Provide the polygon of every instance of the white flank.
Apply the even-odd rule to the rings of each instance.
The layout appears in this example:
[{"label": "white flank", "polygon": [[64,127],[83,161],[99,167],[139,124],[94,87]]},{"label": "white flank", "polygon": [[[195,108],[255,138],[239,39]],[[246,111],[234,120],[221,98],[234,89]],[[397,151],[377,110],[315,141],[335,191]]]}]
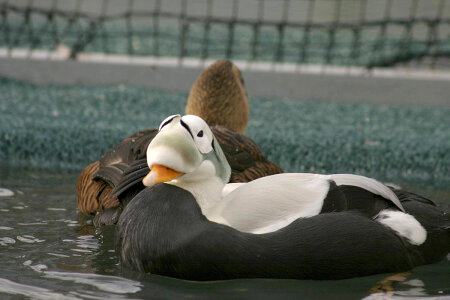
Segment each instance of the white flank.
[{"label": "white flank", "polygon": [[423,227],[413,216],[399,211],[387,210],[382,210],[379,214],[376,221],[390,228],[400,235],[408,240],[412,244],[416,245],[420,245],[425,242],[427,236],[427,232]]},{"label": "white flank", "polygon": [[391,200],[401,211],[405,212],[405,211],[398,198],[392,190],[382,183],[374,179],[358,175],[350,174],[334,174],[329,176],[329,178],[336,182],[337,185],[347,185],[356,186],[383,197],[386,199]]}]

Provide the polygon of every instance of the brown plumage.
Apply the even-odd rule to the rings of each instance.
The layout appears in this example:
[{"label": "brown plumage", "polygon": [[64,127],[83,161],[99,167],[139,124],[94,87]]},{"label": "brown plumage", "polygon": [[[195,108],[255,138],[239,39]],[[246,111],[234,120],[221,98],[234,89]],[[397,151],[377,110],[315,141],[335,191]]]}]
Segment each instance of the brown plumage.
[{"label": "brown plumage", "polygon": [[201,73],[192,87],[188,99],[186,109],[186,114],[191,114],[196,115],[202,118],[211,126],[219,125],[228,127],[240,133],[245,134],[245,130],[249,119],[249,105],[243,79],[240,70],[233,64],[229,61],[223,60],[216,62]]},{"label": "brown plumage", "polygon": [[[214,119],[216,123],[211,128],[222,148],[232,169],[231,182],[247,182],[264,176],[282,173],[281,168],[266,159],[254,141],[244,135],[222,125],[229,125],[233,128],[244,130],[248,119],[248,104],[239,70],[230,62],[219,61],[207,69],[201,74],[192,88],[186,112],[197,115],[205,119]],[[108,151],[100,160],[89,165],[83,170],[78,179],[76,189],[79,210],[85,214],[97,214],[94,220],[95,225],[110,224],[115,223],[120,213],[119,207],[120,203],[125,204],[144,188],[142,184],[142,179],[149,171],[146,161],[146,148],[157,133],[157,129],[147,129],[128,137]],[[223,110],[218,110],[209,104],[216,102],[217,96]],[[225,80],[224,86],[228,86],[229,89],[220,89],[220,80]],[[242,84],[241,85],[227,84],[232,79]],[[220,98],[216,92],[215,85],[221,90]],[[243,118],[240,112],[239,107],[245,112]],[[205,108],[211,107],[209,113]],[[207,85],[209,77],[211,85]],[[195,93],[202,97],[194,97]],[[227,119],[226,114],[232,114]],[[202,106],[202,102],[208,103]],[[202,111],[197,112],[197,108]],[[215,114],[220,116],[215,118]]]},{"label": "brown plumage", "polygon": [[145,160],[146,154],[146,148],[157,132],[157,129],[149,129],[134,134],[113,147],[98,161],[90,164],[82,171],[77,180],[76,191],[79,210],[85,214],[89,215],[119,206],[119,200],[112,195],[113,188],[120,183],[123,173],[135,162],[141,160]]},{"label": "brown plumage", "polygon": [[283,172],[279,166],[269,161],[263,154],[255,142],[246,136],[223,126],[215,126],[211,128],[215,136],[218,140],[230,165],[232,170],[230,182],[247,182],[265,176],[282,173]]},{"label": "brown plumage", "polygon": [[92,163],[85,168],[79,176],[76,186],[76,194],[78,202],[78,207],[83,214],[91,214],[98,211],[102,211],[110,207],[118,206],[119,204],[118,199],[111,198],[111,194],[113,187],[106,182],[101,180],[94,180],[93,177],[99,170],[101,162],[97,161]]}]

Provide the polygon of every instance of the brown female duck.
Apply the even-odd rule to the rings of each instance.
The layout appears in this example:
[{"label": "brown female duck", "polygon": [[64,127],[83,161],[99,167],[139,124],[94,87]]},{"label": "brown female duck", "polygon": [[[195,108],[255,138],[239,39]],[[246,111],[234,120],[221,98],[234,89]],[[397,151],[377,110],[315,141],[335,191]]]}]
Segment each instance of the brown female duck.
[{"label": "brown female duck", "polygon": [[228,61],[217,61],[201,73],[191,89],[187,103],[186,110],[186,114],[197,115],[201,117],[211,126],[219,125],[228,127],[244,135],[249,117],[249,106],[243,78],[240,71],[235,65]]},{"label": "brown female duck", "polygon": [[[247,182],[264,176],[281,173],[280,167],[267,160],[254,142],[243,134],[247,125],[249,113],[249,107],[243,79],[238,68],[229,61],[218,61],[202,72],[194,84],[190,92],[185,113],[199,115],[209,123],[214,134],[219,142],[232,169],[232,174],[230,182]],[[147,129],[128,137],[108,151],[100,160],[92,163],[83,170],[78,179],[76,189],[79,210],[83,213],[89,215],[95,215],[94,224],[98,226],[104,224],[112,224],[116,222],[120,212],[120,202],[126,203],[145,187],[140,183],[149,170],[146,161],[146,149],[158,131],[157,129]]]}]

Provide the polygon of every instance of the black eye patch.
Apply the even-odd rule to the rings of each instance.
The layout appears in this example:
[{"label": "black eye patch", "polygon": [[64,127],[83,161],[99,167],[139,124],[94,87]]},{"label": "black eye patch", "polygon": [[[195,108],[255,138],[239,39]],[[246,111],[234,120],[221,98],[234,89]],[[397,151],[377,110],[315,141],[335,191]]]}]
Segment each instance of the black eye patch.
[{"label": "black eye patch", "polygon": [[176,115],[166,121],[162,124],[160,125],[159,130],[159,131],[165,126],[171,122],[176,116]]},{"label": "black eye patch", "polygon": [[189,126],[188,126],[181,118],[180,123],[184,128],[185,126],[185,128],[189,133],[193,139],[194,139],[193,135]]},{"label": "black eye patch", "polygon": [[203,130],[202,130],[198,132],[197,137],[203,137]]}]

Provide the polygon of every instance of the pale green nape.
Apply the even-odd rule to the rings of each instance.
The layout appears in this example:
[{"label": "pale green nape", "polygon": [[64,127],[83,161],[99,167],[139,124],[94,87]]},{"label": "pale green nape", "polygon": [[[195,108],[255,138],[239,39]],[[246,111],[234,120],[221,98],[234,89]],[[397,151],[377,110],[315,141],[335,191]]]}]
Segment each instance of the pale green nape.
[{"label": "pale green nape", "polygon": [[216,176],[220,178],[226,184],[229,182],[231,174],[231,168],[220,145],[214,135],[213,136],[214,142],[214,146],[215,150],[208,152],[210,153],[203,154],[204,160],[208,160],[212,162],[213,163],[216,170]]}]

